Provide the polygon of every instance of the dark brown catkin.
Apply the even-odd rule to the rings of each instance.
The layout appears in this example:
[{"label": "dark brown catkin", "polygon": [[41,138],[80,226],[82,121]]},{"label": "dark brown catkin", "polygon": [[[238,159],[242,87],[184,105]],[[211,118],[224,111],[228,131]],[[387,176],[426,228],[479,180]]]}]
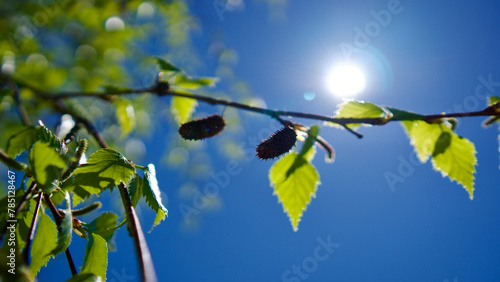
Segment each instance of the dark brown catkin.
[{"label": "dark brown catkin", "polygon": [[258,145],[256,149],[257,154],[256,155],[258,158],[266,160],[278,157],[290,151],[290,149],[296,144],[297,136],[295,130],[289,126],[285,126],[284,128],[276,132],[269,137]]},{"label": "dark brown catkin", "polygon": [[181,125],[179,129],[179,133],[184,139],[191,140],[198,140],[207,138],[215,136],[223,130],[225,126],[225,122],[223,117],[218,114],[214,114],[207,117],[200,119],[190,121]]}]

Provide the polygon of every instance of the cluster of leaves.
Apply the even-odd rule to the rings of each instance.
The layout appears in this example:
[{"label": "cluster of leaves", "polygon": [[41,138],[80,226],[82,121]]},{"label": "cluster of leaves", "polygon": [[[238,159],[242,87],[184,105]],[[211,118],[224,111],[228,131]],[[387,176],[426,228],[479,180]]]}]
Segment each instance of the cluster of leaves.
[{"label": "cluster of leaves", "polygon": [[[118,152],[111,149],[100,149],[86,158],[83,152],[87,145],[85,140],[80,141],[75,153],[67,147],[74,147],[74,142],[67,144],[57,137],[42,124],[38,126],[26,126],[13,133],[7,143],[4,159],[7,159],[6,164],[25,173],[21,188],[16,189],[17,219],[15,243],[17,255],[20,259],[22,253],[30,252],[30,261],[17,262],[16,266],[18,275],[26,275],[25,279],[29,280],[37,274],[41,267],[45,265],[49,259],[68,249],[73,232],[88,240],[85,255],[79,276],[84,277],[91,275],[105,279],[108,249],[114,249],[112,240],[114,232],[117,228],[119,216],[111,212],[104,212],[87,224],[76,217],[91,211],[101,205],[91,204],[76,210],[72,209],[92,194],[98,195],[104,191],[118,186],[122,183],[128,184],[132,202],[134,207],[142,197],[157,214],[152,227],[160,223],[168,213],[162,202],[154,165],[150,164],[146,167],[135,165]],[[0,202],[4,203],[0,208],[0,229],[3,238],[6,232],[7,220],[14,210],[7,205],[8,198],[4,197]],[[11,245],[5,239],[0,250],[2,260],[6,259]],[[28,165],[13,159],[24,151],[28,151]],[[64,202],[66,207],[57,211],[51,210],[53,218],[46,214],[46,209]],[[36,235],[29,250],[30,230],[36,226]],[[8,275],[6,263],[2,262],[2,273]],[[143,170],[142,176],[137,169]],[[5,281],[12,277],[5,276]],[[24,187],[35,187],[30,190]],[[41,201],[42,205],[36,204]],[[125,217],[122,224],[126,222]]]},{"label": "cluster of leaves", "polygon": [[[471,200],[473,199],[475,166],[477,165],[476,150],[474,144],[469,140],[455,133],[457,120],[453,118],[430,117],[415,113],[362,101],[347,101],[340,105],[334,117],[340,123],[326,122],[325,125],[340,127],[339,123],[355,134],[359,135],[355,130],[362,125],[368,125],[373,124],[382,125],[392,121],[400,121],[414,148],[419,160],[424,164],[430,159],[434,169],[449,179],[458,183],[467,191]],[[314,143],[325,149],[331,158],[334,149],[328,149],[329,145],[319,137],[319,127],[315,125],[306,131],[304,126],[279,119],[284,123],[285,127],[262,142],[257,148],[257,157],[267,160],[285,155],[270,167],[269,176],[270,182],[278,199],[289,218],[295,232],[298,228],[302,216],[312,198],[316,196],[317,187],[320,183],[319,175],[312,162],[315,155]],[[288,153],[295,144],[297,137],[296,131],[301,131],[307,135],[301,150]],[[498,98],[491,96],[488,108],[490,114],[498,114]],[[205,122],[211,118],[188,122],[187,126],[192,123],[200,125],[192,130],[203,132]],[[389,174],[385,176],[388,182],[398,181],[398,176]],[[485,126],[498,121],[498,116],[493,116],[486,121]],[[357,119],[366,123],[341,122],[341,120]],[[216,134],[203,136],[210,137]]]}]

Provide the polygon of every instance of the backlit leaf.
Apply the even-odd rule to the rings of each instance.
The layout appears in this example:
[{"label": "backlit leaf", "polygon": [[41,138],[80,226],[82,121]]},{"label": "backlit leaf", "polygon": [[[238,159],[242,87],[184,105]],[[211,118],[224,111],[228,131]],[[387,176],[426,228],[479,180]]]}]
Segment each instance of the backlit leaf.
[{"label": "backlit leaf", "polygon": [[32,258],[30,268],[30,273],[34,276],[38,273],[42,266],[45,266],[49,259],[53,257],[51,253],[57,245],[57,227],[56,225],[49,216],[43,213],[40,213],[40,220],[37,227],[36,235],[33,241],[31,249],[31,256]]},{"label": "backlit leaf", "polygon": [[414,147],[418,157],[421,162],[425,163],[431,155],[434,149],[436,141],[437,141],[442,131],[441,124],[429,124],[424,121],[403,121],[402,123],[404,126],[409,137],[410,137],[411,143]]},{"label": "backlit leaf", "polygon": [[97,276],[101,277],[102,281],[105,281],[106,277],[107,261],[108,249],[106,241],[100,235],[93,233],[88,232],[88,241],[85,253],[82,267],[81,274],[88,273],[94,274]]},{"label": "backlit leaf", "polygon": [[271,168],[269,175],[271,185],[274,189],[273,194],[278,197],[278,201],[282,204],[284,211],[288,216],[292,225],[294,231],[297,231],[299,223],[303,214],[311,200],[316,195],[317,185],[320,184],[319,175],[314,166],[307,160],[295,152],[293,152],[279,159]]},{"label": "backlit leaf", "polygon": [[34,176],[39,187],[45,192],[50,192],[57,188],[57,180],[61,175],[62,171],[66,166],[66,162],[60,154],[52,147],[47,143],[39,141],[35,143],[30,151],[29,162],[30,169]]},{"label": "backlit leaf", "polygon": [[443,176],[449,177],[451,181],[456,181],[464,187],[469,194],[470,199],[473,198],[475,166],[477,163],[475,145],[467,139],[459,136],[450,128],[444,124],[429,124],[423,121],[404,121],[403,124],[420,161],[424,164],[431,156],[434,169],[442,173]]},{"label": "backlit leaf", "polygon": [[184,88],[194,90],[200,88],[198,87],[207,86],[214,86],[218,79],[216,78],[209,77],[193,78],[186,76],[183,74],[177,74],[175,78],[174,85]]},{"label": "backlit leaf", "polygon": [[176,121],[180,124],[184,123],[190,120],[193,113],[198,103],[195,99],[183,98],[184,97],[173,96],[171,102],[171,110],[174,117]]},{"label": "backlit leaf", "polygon": [[117,120],[120,126],[121,132],[121,136],[127,136],[136,126],[136,117],[133,105],[129,100],[124,98],[120,98],[115,101],[116,110],[116,114]]},{"label": "backlit leaf", "polygon": [[114,231],[117,223],[118,215],[111,212],[105,212],[88,224],[88,228],[92,231],[92,233],[100,235],[108,244],[109,250],[114,250],[115,248],[113,240]]},{"label": "backlit leaf", "polygon": [[[386,119],[391,117],[392,115],[389,111],[379,106],[369,102],[362,101],[358,101],[350,100],[352,101],[347,101],[339,105],[339,108],[336,113],[335,118],[379,118]],[[348,126],[351,128],[357,128],[362,124],[349,124]],[[325,123],[328,125],[334,125],[331,123]]]},{"label": "backlit leaf", "polygon": [[24,151],[28,149],[38,140],[39,140],[38,135],[38,128],[34,126],[26,126],[21,128],[15,132],[11,135],[7,142],[6,149],[7,154],[11,156],[11,157],[15,157]]},{"label": "backlit leaf", "polygon": [[83,164],[76,168],[73,174],[75,176],[74,185],[75,185],[73,203],[75,205],[92,194],[97,194],[99,193],[104,189],[116,187],[121,182],[127,183],[131,180],[135,173],[135,168],[125,157],[118,152],[111,149],[102,149],[92,154],[88,159],[86,164]]},{"label": "backlit leaf", "polygon": [[161,192],[159,188],[154,165],[149,163],[148,168],[144,173],[143,192],[145,199],[148,204],[150,208],[156,212],[156,217],[154,221],[153,225],[150,231],[163,220],[168,215],[168,211],[162,203],[161,196]]},{"label": "backlit leaf", "polygon": [[435,169],[441,172],[443,176],[447,176],[452,180],[456,181],[464,187],[469,194],[470,199],[473,199],[475,165],[477,164],[475,147],[473,143],[467,139],[459,136],[447,128],[440,136],[437,142],[432,155],[432,162]]},{"label": "backlit leaf", "polygon": [[170,71],[179,72],[180,70],[180,69],[173,65],[173,64],[166,60],[161,58],[155,57],[159,66],[162,71]]}]

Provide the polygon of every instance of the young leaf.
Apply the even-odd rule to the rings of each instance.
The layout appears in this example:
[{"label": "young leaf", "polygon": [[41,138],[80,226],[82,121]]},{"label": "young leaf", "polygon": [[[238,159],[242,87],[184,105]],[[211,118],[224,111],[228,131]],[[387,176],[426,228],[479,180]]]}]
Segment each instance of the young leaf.
[{"label": "young leaf", "polygon": [[176,86],[188,89],[195,90],[203,86],[214,86],[218,79],[216,78],[208,77],[194,78],[188,77],[183,74],[176,74],[174,83]]},{"label": "young leaf", "polygon": [[53,257],[51,253],[57,245],[57,228],[56,224],[52,221],[48,215],[41,213],[35,237],[32,244],[31,251],[31,256],[32,258],[30,268],[30,273],[34,276],[38,273],[42,266],[45,266],[49,259]]},{"label": "young leaf", "polygon": [[475,154],[476,152],[474,144],[465,138],[459,136],[448,127],[443,124],[429,124],[423,121],[403,121],[403,124],[420,161],[424,164],[432,155],[432,162],[434,169],[441,172],[443,176],[448,176],[452,181],[456,181],[466,189],[471,199],[473,198],[475,166],[477,162]]},{"label": "young leaf", "polygon": [[432,155],[432,162],[435,169],[441,172],[443,176],[448,176],[451,180],[455,180],[464,187],[469,194],[470,199],[473,199],[475,165],[477,164],[475,147],[473,143],[467,139],[459,136],[447,128],[440,136],[437,142]]},{"label": "young leaf", "polygon": [[193,112],[198,104],[197,101],[198,100],[174,96],[171,101],[171,111],[176,121],[180,124],[182,124],[190,120]]},{"label": "young leaf", "polygon": [[[277,196],[280,203],[282,203],[284,211],[288,215],[294,231],[298,231],[298,225],[307,206],[315,195],[317,189],[317,185],[320,184],[319,175],[314,166],[308,161],[295,152],[292,152],[279,160],[271,167],[269,175],[271,185],[274,189],[273,194]],[[295,170],[291,171],[292,166],[296,166]]]},{"label": "young leaf", "polygon": [[52,147],[48,143],[37,141],[30,150],[29,161],[30,170],[35,178],[39,187],[45,192],[50,192],[57,188],[56,180],[61,176],[62,171],[66,166],[66,162],[60,154]]},{"label": "young leaf", "polygon": [[410,137],[411,143],[413,145],[419,159],[423,163],[425,163],[431,155],[434,149],[436,143],[442,131],[441,124],[430,124],[424,121],[403,121],[402,123],[406,130],[407,135]]},{"label": "young leaf", "polygon": [[92,154],[88,159],[86,164],[82,164],[74,171],[73,175],[75,176],[74,185],[75,185],[73,203],[75,205],[92,194],[99,194],[103,189],[116,187],[121,182],[126,183],[131,180],[135,173],[135,168],[125,157],[118,152],[111,149],[102,149]]},{"label": "young leaf", "polygon": [[170,71],[179,72],[180,70],[180,69],[173,65],[173,64],[166,60],[161,58],[155,57],[159,66],[162,71]]},{"label": "young leaf", "polygon": [[107,243],[110,251],[114,250],[115,246],[113,242],[113,237],[115,229],[117,223],[118,215],[111,212],[107,212],[102,214],[98,217],[88,224],[88,227],[92,233],[100,235]]},{"label": "young leaf", "polygon": [[136,124],[136,118],[134,108],[132,104],[129,100],[124,98],[120,98],[114,102],[116,109],[116,117],[121,129],[121,135],[122,137],[126,136],[135,128]]},{"label": "young leaf", "polygon": [[137,204],[142,194],[143,179],[140,176],[136,175],[136,176],[132,181],[129,186],[129,192],[131,199],[132,205],[135,207]]},{"label": "young leaf", "polygon": [[150,231],[151,232],[153,228],[159,224],[162,219],[163,221],[165,217],[168,216],[168,211],[163,205],[161,199],[161,194],[156,177],[155,168],[153,164],[148,164],[148,170],[144,172],[143,193],[145,199],[148,204],[150,208],[156,212],[156,217],[154,221],[153,225]]},{"label": "young leaf", "polygon": [[58,240],[56,248],[52,250],[51,255],[56,255],[61,252],[66,250],[70,244],[73,228],[73,219],[72,215],[70,198],[69,193],[65,191],[66,208],[64,211],[64,217],[61,224],[58,234]]},{"label": "young leaf", "polygon": [[[375,118],[388,119],[393,115],[389,111],[379,106],[369,102],[361,101],[347,101],[338,106],[339,108],[336,113],[335,118]],[[355,129],[362,124],[348,124],[349,128]],[[328,125],[332,125],[332,123],[327,123]]]},{"label": "young leaf", "polygon": [[107,260],[108,250],[106,240],[99,235],[94,233],[88,232],[88,241],[84,257],[81,273],[79,274],[90,273],[100,277],[103,282],[106,278]]},{"label": "young leaf", "polygon": [[414,120],[422,120],[424,116],[416,113],[398,109],[394,108],[386,107],[386,109],[390,111],[392,114],[392,118],[390,119],[399,120],[405,120],[409,121]]},{"label": "young leaf", "polygon": [[21,128],[12,134],[9,138],[7,142],[6,149],[6,153],[14,158],[21,153],[26,150],[30,148],[38,139],[38,128],[34,126],[26,126]]}]

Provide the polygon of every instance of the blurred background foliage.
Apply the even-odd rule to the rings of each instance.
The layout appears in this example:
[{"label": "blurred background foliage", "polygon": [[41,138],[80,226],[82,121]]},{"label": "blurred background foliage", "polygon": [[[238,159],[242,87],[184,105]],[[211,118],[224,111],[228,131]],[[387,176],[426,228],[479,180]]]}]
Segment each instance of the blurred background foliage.
[{"label": "blurred background foliage", "polygon": [[[33,125],[40,119],[60,136],[66,135],[76,122],[69,116],[55,112],[53,102],[40,97],[33,89],[53,93],[71,91],[111,91],[118,88],[147,88],[154,84],[159,70],[154,57],[166,58],[191,76],[216,76],[220,78],[216,89],[196,89],[197,93],[249,103],[263,105],[262,100],[254,98],[248,85],[236,75],[234,69],[238,62],[238,52],[225,45],[223,32],[217,29],[205,30],[201,21],[190,8],[198,2],[185,0],[157,1],[50,0],[36,1],[21,0],[17,1],[1,1],[0,8],[0,147],[4,147],[9,136],[22,125],[17,108],[20,103],[25,107]],[[206,144],[185,141],[178,137],[177,130],[180,120],[175,118],[181,108],[187,109],[187,114],[199,117],[224,109],[200,108],[195,112],[196,103],[189,99],[170,100],[146,94],[114,97],[108,99],[92,98],[73,98],[63,100],[69,108],[93,122],[108,144],[121,152],[136,163],[143,163],[155,139],[163,144],[163,165],[185,176],[186,183],[179,187],[177,198],[190,203],[210,170],[210,158],[205,151]],[[239,113],[232,110],[224,112],[229,132],[217,140],[217,146],[222,154],[230,158],[247,159],[237,139],[244,135]],[[255,0],[269,6],[269,20],[286,21],[286,0]],[[217,0],[213,2],[214,9],[222,7],[222,12],[243,6],[243,1],[233,0]],[[88,155],[98,149],[98,144],[83,130],[79,130],[79,137],[91,140]],[[211,198],[206,213],[221,207],[220,199]],[[207,44],[193,44],[201,38],[206,38]],[[198,221],[191,217],[190,224],[196,226]],[[1,187],[1,193],[5,194],[5,187]]]}]

